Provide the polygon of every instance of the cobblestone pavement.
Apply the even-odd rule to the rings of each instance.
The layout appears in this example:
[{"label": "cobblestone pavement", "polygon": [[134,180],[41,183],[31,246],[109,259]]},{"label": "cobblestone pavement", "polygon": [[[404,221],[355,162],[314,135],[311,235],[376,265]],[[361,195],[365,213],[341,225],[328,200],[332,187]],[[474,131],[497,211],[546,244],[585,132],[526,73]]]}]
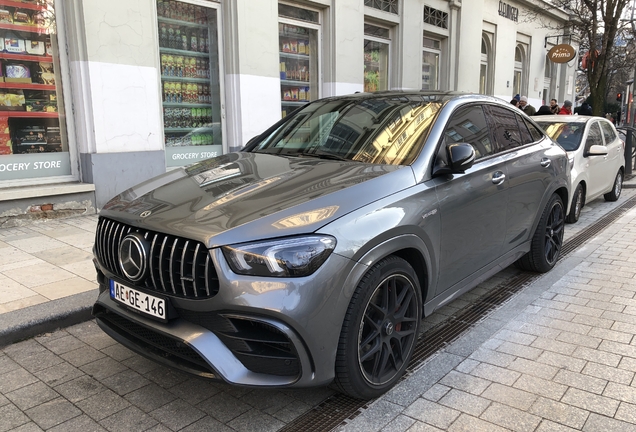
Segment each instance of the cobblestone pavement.
[{"label": "cobblestone pavement", "polygon": [[[636,385],[633,381],[636,370],[636,254],[636,210],[631,210],[592,240],[558,264],[556,268],[525,289],[458,340],[446,347],[393,389],[339,429],[343,431],[497,431],[636,430]],[[105,335],[92,320],[4,347],[0,352],[0,431],[52,431],[197,431],[276,431],[333,394],[330,388],[294,390],[247,389],[206,381],[160,366],[128,350]],[[424,329],[429,328],[490,290],[514,270],[506,270],[424,320]],[[618,204],[598,200],[586,205],[579,223],[566,227],[569,238],[636,193],[627,188]]]}]

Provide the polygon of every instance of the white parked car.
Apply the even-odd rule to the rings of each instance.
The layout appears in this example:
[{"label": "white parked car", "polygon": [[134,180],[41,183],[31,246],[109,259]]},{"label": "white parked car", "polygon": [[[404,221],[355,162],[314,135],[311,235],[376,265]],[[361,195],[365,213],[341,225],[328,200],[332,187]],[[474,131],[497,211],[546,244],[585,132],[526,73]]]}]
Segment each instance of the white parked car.
[{"label": "white parked car", "polygon": [[572,224],[578,220],[584,204],[603,195],[606,201],[615,201],[619,198],[622,188],[625,163],[624,152],[625,144],[620,138],[613,124],[605,118],[589,116],[569,115],[549,115],[549,116],[532,117],[547,133],[554,140],[568,153],[571,169],[571,181],[572,199],[568,206],[566,221]]}]

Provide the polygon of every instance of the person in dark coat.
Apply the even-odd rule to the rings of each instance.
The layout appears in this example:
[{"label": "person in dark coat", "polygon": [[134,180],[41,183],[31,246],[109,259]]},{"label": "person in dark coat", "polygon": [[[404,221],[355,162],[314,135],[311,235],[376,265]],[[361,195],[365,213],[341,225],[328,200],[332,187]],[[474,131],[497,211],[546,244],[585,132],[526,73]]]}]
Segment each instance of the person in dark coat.
[{"label": "person in dark coat", "polygon": [[588,101],[584,101],[581,105],[581,106],[577,108],[579,116],[580,115],[586,115],[591,116],[592,114],[592,107],[586,102]]},{"label": "person in dark coat", "polygon": [[546,105],[542,105],[539,109],[535,114],[535,116],[546,115],[550,115],[554,114],[552,111],[550,106]]},{"label": "person in dark coat", "polygon": [[557,99],[554,99],[554,98],[550,100],[550,109],[552,114],[558,114],[560,110],[560,108],[558,105]]}]

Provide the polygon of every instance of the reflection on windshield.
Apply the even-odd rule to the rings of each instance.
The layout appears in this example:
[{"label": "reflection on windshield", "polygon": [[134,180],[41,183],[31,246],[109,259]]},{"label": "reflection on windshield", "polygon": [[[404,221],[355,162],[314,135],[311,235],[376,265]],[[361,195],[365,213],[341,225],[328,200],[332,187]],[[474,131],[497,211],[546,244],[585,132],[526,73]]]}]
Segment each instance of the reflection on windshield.
[{"label": "reflection on windshield", "polygon": [[329,101],[313,103],[302,109],[254,147],[253,152],[272,153],[286,156],[317,157],[327,159],[348,160],[366,163],[381,164],[403,165],[412,163],[419,153],[425,136],[442,104],[440,100],[431,101],[418,96],[401,96],[395,97]]},{"label": "reflection on windshield", "polygon": [[577,149],[581,142],[585,126],[585,123],[566,123],[562,122],[556,123],[536,122],[545,130],[547,134],[561,146],[565,151],[572,151]]}]

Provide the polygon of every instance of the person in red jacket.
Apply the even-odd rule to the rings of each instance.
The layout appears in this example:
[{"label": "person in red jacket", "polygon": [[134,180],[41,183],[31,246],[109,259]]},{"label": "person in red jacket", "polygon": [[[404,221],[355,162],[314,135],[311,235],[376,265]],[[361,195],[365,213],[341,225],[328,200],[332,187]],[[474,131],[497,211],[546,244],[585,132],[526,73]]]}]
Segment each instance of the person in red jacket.
[{"label": "person in red jacket", "polygon": [[572,115],[572,102],[568,100],[565,100],[563,105],[560,110],[558,114],[561,115]]}]

